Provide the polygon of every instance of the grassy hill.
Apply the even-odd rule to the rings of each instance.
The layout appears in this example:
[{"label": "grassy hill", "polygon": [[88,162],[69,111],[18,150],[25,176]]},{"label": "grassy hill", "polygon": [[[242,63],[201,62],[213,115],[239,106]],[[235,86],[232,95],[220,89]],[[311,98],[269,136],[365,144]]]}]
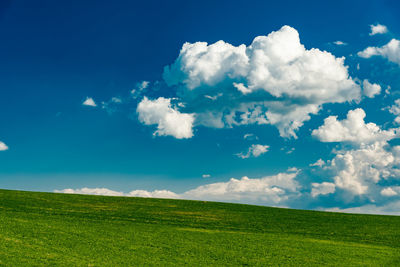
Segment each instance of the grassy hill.
[{"label": "grassy hill", "polygon": [[283,209],[247,205],[194,201],[76,195],[0,190],[0,265],[13,266],[38,265],[87,266],[101,266],[186,265],[190,266],[285,265],[350,265],[400,266],[400,217],[388,216],[359,215]]}]

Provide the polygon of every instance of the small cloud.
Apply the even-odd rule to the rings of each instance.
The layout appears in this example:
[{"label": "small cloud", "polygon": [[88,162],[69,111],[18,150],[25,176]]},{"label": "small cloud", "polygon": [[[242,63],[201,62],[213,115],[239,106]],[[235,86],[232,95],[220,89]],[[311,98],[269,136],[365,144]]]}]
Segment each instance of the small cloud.
[{"label": "small cloud", "polygon": [[138,98],[142,93],[145,89],[147,89],[150,83],[149,81],[144,81],[137,83],[134,89],[131,90],[131,94],[133,98]]},{"label": "small cloud", "polygon": [[233,86],[241,92],[241,93],[245,95],[251,93],[252,91],[252,90],[246,87],[243,83],[239,83],[233,82]]},{"label": "small cloud", "polygon": [[182,113],[175,107],[171,103],[172,98],[168,98],[160,97],[154,100],[151,100],[146,97],[144,97],[142,101],[138,104],[137,108],[137,112],[139,116],[139,121],[146,125],[157,125],[157,129],[152,135],[165,136],[172,136],[178,139],[182,139],[191,138],[193,135],[193,131],[194,115],[187,113]]},{"label": "small cloud", "polygon": [[369,35],[372,36],[378,34],[383,34],[388,32],[388,30],[386,26],[385,25],[377,24],[375,25],[370,25],[371,31]]},{"label": "small cloud", "polygon": [[213,101],[217,100],[217,99],[223,95],[222,93],[218,93],[217,95],[212,96],[208,95],[204,95],[204,97],[209,99]]},{"label": "small cloud", "polygon": [[309,165],[311,167],[317,167],[315,166],[320,167],[321,167],[326,164],[325,163],[322,159],[320,159],[318,160],[314,163]]},{"label": "small cloud", "polygon": [[295,167],[291,167],[286,170],[289,172],[298,172],[299,170],[299,169]]},{"label": "small cloud", "polygon": [[251,157],[258,157],[263,154],[267,152],[269,148],[269,146],[267,145],[254,144],[250,146],[246,154],[242,153],[235,154],[240,158],[245,159]]},{"label": "small cloud", "polygon": [[389,95],[391,90],[391,86],[390,85],[386,87],[388,88],[385,89],[385,94],[388,95]]},{"label": "small cloud", "polygon": [[336,187],[334,183],[324,182],[322,183],[312,183],[312,188],[311,195],[312,197],[316,197],[319,195],[324,195],[331,194],[335,192],[335,187]]},{"label": "small cloud", "polygon": [[111,114],[117,111],[118,111],[118,105],[122,104],[123,100],[119,97],[113,97],[108,101],[104,102],[101,102],[101,108],[107,112],[109,114]]},{"label": "small cloud", "polygon": [[248,133],[246,134],[242,137],[246,140],[258,140],[258,137],[255,135],[251,133]]},{"label": "small cloud", "polygon": [[116,103],[122,103],[122,99],[118,97],[112,97],[111,100],[111,102]]},{"label": "small cloud", "polygon": [[209,174],[204,174],[203,173],[202,178],[209,178],[212,176]]},{"label": "small cloud", "polygon": [[0,151],[5,151],[9,149],[7,145],[4,143],[0,141]]},{"label": "small cloud", "polygon": [[344,46],[348,44],[342,41],[336,41],[332,43],[339,46]]},{"label": "small cloud", "polygon": [[389,61],[397,64],[400,65],[400,40],[394,39],[390,40],[387,44],[380,47],[368,47],[363,50],[358,52],[357,55],[362,58],[370,58],[374,56],[380,56],[389,60]]},{"label": "small cloud", "polygon": [[398,194],[393,188],[389,187],[382,189],[380,193],[381,193],[381,195],[390,197],[391,196],[396,196]]},{"label": "small cloud", "polygon": [[375,84],[370,83],[366,78],[363,82],[363,94],[369,98],[372,98],[381,93],[381,86],[378,84],[373,83]]},{"label": "small cloud", "polygon": [[143,90],[147,88],[149,86],[150,82],[148,81],[142,81],[139,85],[139,87],[138,85],[139,90]]},{"label": "small cloud", "polygon": [[94,98],[88,97],[86,99],[82,104],[82,105],[96,107],[97,105],[93,99]]},{"label": "small cloud", "polygon": [[292,154],[295,150],[295,148],[293,147],[291,148],[287,151],[286,150],[286,154]]}]

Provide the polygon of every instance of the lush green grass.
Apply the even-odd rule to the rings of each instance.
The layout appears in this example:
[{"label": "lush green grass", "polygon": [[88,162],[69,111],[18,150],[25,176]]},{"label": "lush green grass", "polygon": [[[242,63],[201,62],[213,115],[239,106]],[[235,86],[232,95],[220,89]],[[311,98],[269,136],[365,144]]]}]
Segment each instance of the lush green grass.
[{"label": "lush green grass", "polygon": [[283,209],[246,205],[193,201],[73,195],[0,190],[0,265],[13,266],[29,265],[100,266],[186,265],[190,266],[257,265],[261,266],[270,265],[341,265],[400,266],[400,217],[344,214]]}]

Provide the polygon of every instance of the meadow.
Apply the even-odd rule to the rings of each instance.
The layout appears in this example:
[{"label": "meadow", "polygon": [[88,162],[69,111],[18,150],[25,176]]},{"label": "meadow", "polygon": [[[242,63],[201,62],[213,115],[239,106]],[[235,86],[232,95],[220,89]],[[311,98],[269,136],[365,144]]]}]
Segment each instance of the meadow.
[{"label": "meadow", "polygon": [[0,265],[11,266],[51,265],[56,266],[169,266],[173,265],[202,266],[310,266],[315,265],[338,266],[400,266],[400,216],[385,216],[335,213],[286,209],[247,205],[198,201],[78,195],[0,190]]}]

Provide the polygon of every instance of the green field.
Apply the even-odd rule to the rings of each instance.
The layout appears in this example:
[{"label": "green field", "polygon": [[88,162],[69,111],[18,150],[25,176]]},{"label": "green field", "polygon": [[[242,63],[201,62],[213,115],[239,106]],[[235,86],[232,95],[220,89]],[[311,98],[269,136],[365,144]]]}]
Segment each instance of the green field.
[{"label": "green field", "polygon": [[151,265],[226,266],[305,265],[336,265],[400,266],[400,217],[392,216],[357,215],[284,209],[245,205],[195,201],[75,195],[0,190],[0,265],[13,266],[41,265],[84,266],[146,266]]}]

